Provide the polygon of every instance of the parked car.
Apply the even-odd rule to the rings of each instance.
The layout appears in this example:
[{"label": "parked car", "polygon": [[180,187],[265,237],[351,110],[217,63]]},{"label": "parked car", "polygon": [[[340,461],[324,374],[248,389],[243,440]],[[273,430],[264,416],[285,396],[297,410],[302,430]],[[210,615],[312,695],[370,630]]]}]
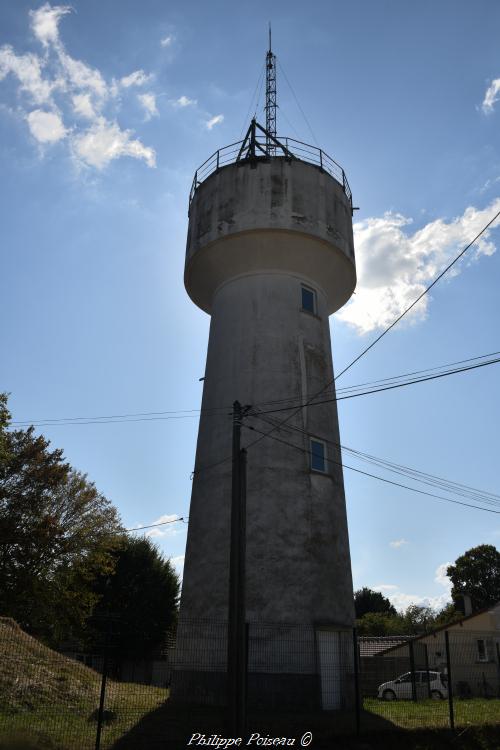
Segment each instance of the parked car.
[{"label": "parked car", "polygon": [[[437,671],[433,671],[420,670],[414,672],[415,685],[417,698],[421,699],[430,697],[437,700],[446,698],[448,696],[447,683],[447,675]],[[413,699],[412,684],[412,672],[407,672],[394,680],[383,683],[378,687],[377,697],[384,700],[409,699]]]}]

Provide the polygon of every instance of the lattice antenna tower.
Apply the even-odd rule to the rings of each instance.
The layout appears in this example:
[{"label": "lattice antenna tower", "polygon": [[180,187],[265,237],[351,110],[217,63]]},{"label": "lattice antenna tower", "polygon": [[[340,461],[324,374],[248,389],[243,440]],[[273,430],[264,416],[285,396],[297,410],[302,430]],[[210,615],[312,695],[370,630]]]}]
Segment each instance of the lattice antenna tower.
[{"label": "lattice antenna tower", "polygon": [[266,57],[266,103],[265,107],[266,115],[266,149],[268,154],[275,155],[276,148],[271,138],[276,139],[276,111],[277,107],[276,98],[276,56],[272,52],[271,29],[271,24],[269,24],[269,48]]}]

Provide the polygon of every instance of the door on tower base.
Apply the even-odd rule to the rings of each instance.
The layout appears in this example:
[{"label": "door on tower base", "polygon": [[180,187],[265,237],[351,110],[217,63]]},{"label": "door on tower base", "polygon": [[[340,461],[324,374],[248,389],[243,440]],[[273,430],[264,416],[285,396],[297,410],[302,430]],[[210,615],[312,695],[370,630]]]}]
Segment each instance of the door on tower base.
[{"label": "door on tower base", "polygon": [[354,660],[352,631],[335,629],[325,626],[316,629],[316,637],[321,696],[321,705],[323,710],[330,710],[349,709],[354,705]]}]

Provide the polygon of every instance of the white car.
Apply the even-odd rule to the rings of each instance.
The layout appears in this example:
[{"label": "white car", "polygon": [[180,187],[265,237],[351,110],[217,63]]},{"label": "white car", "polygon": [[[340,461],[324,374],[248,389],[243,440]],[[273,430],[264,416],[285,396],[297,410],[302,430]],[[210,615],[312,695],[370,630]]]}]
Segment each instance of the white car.
[{"label": "white car", "polygon": [[[433,671],[420,670],[414,672],[416,695],[417,699],[424,699],[430,697],[437,700],[446,698],[448,696],[447,683],[447,676],[441,672]],[[377,697],[384,700],[390,700],[403,699],[410,700],[413,698],[412,685],[412,672],[407,672],[394,680],[383,683],[378,687]]]}]

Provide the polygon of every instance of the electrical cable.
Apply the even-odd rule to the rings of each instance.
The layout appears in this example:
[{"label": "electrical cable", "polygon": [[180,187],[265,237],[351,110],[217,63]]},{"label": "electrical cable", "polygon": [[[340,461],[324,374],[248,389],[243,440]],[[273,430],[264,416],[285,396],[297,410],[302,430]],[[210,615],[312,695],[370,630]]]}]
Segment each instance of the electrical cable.
[{"label": "electrical cable", "polygon": [[[493,493],[462,484],[399,464],[353,449],[334,441],[322,438],[322,441],[342,451],[346,451],[354,457],[383,469],[408,478],[426,485],[443,489],[448,492],[452,492],[465,498],[489,504],[495,507],[500,507],[500,496]],[[304,429],[289,424],[284,427],[286,431],[299,433],[309,439],[311,435]],[[270,425],[276,422],[271,418],[264,418],[258,414],[252,416]]]},{"label": "electrical cable", "polygon": [[[382,339],[439,281],[458,261],[487,230],[496,220],[500,215],[500,210],[486,224],[474,238],[445,268],[403,312],[368,346],[353,360],[334,378],[327,383],[324,387],[309,400],[309,404],[313,401],[327,389],[331,386]],[[300,408],[283,420],[284,423],[291,419]],[[262,436],[248,446],[250,447],[264,438]]]},{"label": "electrical cable", "polygon": [[[412,491],[430,497],[466,507],[496,514],[500,514],[500,510],[496,510],[489,508],[485,508],[431,493],[411,487],[407,485],[387,479],[351,466],[341,462],[334,461],[333,459],[325,458],[327,462],[350,470],[355,472],[378,480],[385,483]],[[263,433],[256,428],[243,423],[243,427],[261,434],[262,439],[267,437],[271,439],[293,448],[307,455],[312,456],[312,452],[288,442],[269,433]]]},{"label": "electrical cable", "polygon": [[157,523],[138,527],[135,528],[125,529],[121,532],[115,532],[118,533],[128,533],[136,531],[141,531],[145,529],[156,528],[156,527],[179,522],[188,523],[188,520],[183,517],[178,517],[178,518],[167,521]]},{"label": "electrical cable", "polygon": [[395,389],[404,387],[411,385],[441,378],[498,363],[500,362],[500,358],[496,358],[485,362],[449,371],[415,379],[400,383],[396,383],[362,392],[348,394],[343,396],[336,396],[331,398],[318,401],[314,401],[310,400],[298,406],[292,406],[284,407],[258,412],[258,414],[265,414],[276,413],[296,409],[296,414],[299,409],[334,402],[340,401]]},{"label": "electrical cable", "polygon": [[[18,427],[28,426],[32,425],[36,427],[47,426],[56,426],[60,424],[104,424],[122,421],[157,421],[146,419],[150,417],[165,419],[196,418],[202,414],[209,416],[217,416],[230,411],[231,406],[206,409],[175,410],[129,413],[88,417],[46,418],[35,420],[25,420],[11,421],[11,425]],[[500,351],[490,353],[465,359],[459,361],[376,380],[345,387],[337,390],[337,400],[343,400],[338,395],[345,392],[413,376],[422,373],[429,373],[446,368],[452,368],[460,364],[475,361],[500,354]],[[253,408],[258,408],[264,406],[293,402],[289,408],[302,408],[306,406],[297,401],[297,396],[254,403]],[[403,384],[408,385],[421,382],[421,379],[416,379]],[[378,390],[369,390],[355,395],[367,395]],[[315,405],[329,401],[320,401],[309,405]],[[456,374],[458,370],[451,371],[446,374]],[[494,364],[495,360],[483,364]],[[474,368],[464,368],[465,371]]]},{"label": "electrical cable", "polygon": [[[109,533],[118,535],[137,531],[141,531],[145,529],[155,528],[161,526],[173,523],[182,522],[188,525],[189,518],[180,517],[167,521],[157,523],[144,526],[127,529],[120,529]],[[11,538],[9,539],[0,540],[0,544],[14,544],[18,542],[18,539]]]}]

